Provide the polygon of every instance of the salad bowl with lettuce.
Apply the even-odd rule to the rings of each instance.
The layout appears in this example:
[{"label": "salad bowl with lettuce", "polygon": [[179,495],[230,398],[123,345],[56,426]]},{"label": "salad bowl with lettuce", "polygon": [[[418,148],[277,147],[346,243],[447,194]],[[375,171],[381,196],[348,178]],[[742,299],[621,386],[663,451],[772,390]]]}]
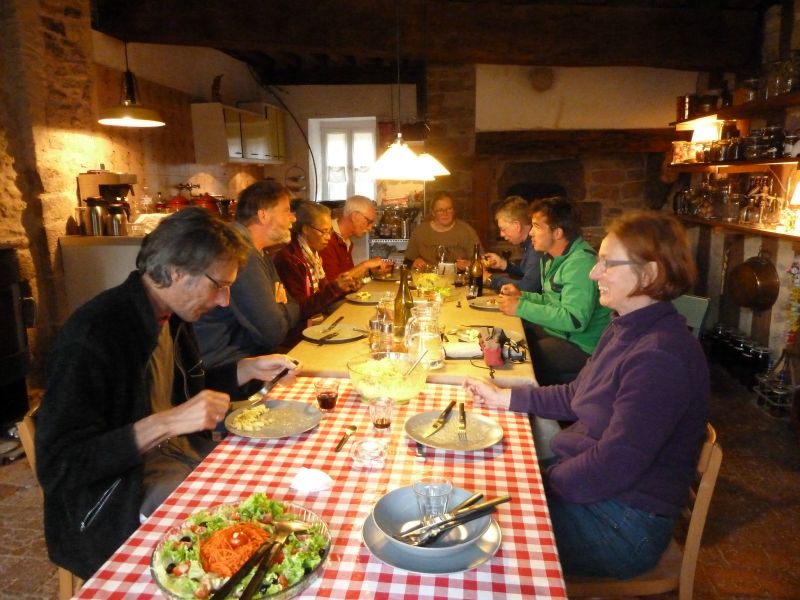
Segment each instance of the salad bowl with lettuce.
[{"label": "salad bowl with lettuce", "polygon": [[[226,531],[240,529],[243,524],[257,527],[267,539],[274,535],[277,521],[301,520],[308,524],[307,533],[290,534],[276,562],[269,570],[254,598],[268,598],[272,600],[284,600],[300,593],[319,577],[330,549],[331,541],[329,530],[319,516],[299,505],[272,500],[259,491],[237,505],[224,505],[196,512],[181,524],[171,529],[161,540],[154,551],[151,560],[151,574],[165,595],[172,600],[187,600],[209,597],[228,580],[229,576],[209,570],[203,546],[216,534],[224,536]],[[238,598],[255,572],[255,567],[230,594],[229,598]],[[236,540],[238,533],[233,533],[231,539]]]}]

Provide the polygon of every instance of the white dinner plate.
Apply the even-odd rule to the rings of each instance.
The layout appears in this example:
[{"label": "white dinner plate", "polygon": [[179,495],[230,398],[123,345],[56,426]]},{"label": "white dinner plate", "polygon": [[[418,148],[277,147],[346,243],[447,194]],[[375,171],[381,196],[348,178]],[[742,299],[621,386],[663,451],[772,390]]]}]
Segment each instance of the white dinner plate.
[{"label": "white dinner plate", "polygon": [[462,549],[432,561],[428,555],[416,553],[413,548],[407,550],[391,544],[377,526],[371,514],[365,520],[362,529],[362,539],[370,552],[381,561],[390,566],[412,572],[427,574],[446,574],[457,573],[473,569],[488,561],[497,552],[501,544],[501,529],[493,519],[486,532],[476,543],[467,545]]},{"label": "white dinner plate", "polygon": [[[473,342],[477,345],[478,344],[479,332],[482,326],[476,325],[474,326],[460,326],[447,331],[446,335],[453,341],[466,342]],[[512,330],[503,329],[506,335],[512,342],[519,343],[524,340],[524,336],[519,332]]]},{"label": "white dinner plate", "polygon": [[381,274],[375,274],[371,275],[371,278],[376,281],[399,281],[400,279],[399,268],[395,268],[391,273]]},{"label": "white dinner plate", "polygon": [[491,418],[475,413],[466,412],[467,434],[467,439],[463,441],[458,438],[458,417],[457,410],[453,409],[450,413],[445,424],[440,430],[428,437],[424,436],[440,413],[440,410],[429,411],[411,416],[405,421],[405,430],[408,436],[416,442],[430,447],[454,451],[474,451],[488,448],[500,442],[503,438],[503,428]]},{"label": "white dinner plate", "polygon": [[332,338],[324,340],[322,344],[332,344],[348,342],[365,337],[365,333],[355,326],[349,325],[345,323],[340,323],[328,331],[329,324],[324,323],[306,328],[302,333],[303,337],[313,342],[318,342],[327,335],[335,332],[338,334]]},{"label": "white dinner plate", "polygon": [[267,400],[263,403],[269,410],[267,415],[271,422],[260,429],[253,431],[240,430],[233,425],[233,419],[239,414],[249,409],[245,407],[232,411],[225,419],[225,425],[228,431],[239,436],[260,439],[274,439],[298,435],[316,427],[321,419],[321,411],[315,406],[308,403],[278,400]]},{"label": "white dinner plate", "polygon": [[383,295],[376,294],[369,292],[352,292],[344,297],[349,301],[358,304],[373,305],[377,305],[382,296]]},{"label": "white dinner plate", "polygon": [[497,304],[497,298],[496,294],[491,296],[482,296],[469,300],[468,300],[469,307],[479,310],[494,311],[498,311],[501,309]]}]

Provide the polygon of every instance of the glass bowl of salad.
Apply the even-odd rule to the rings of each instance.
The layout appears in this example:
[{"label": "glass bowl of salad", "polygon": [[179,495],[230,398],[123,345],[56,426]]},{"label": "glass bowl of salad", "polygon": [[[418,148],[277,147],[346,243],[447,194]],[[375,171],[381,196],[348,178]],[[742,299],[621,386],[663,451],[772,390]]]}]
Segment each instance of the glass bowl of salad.
[{"label": "glass bowl of salad", "polygon": [[[331,538],[326,524],[317,514],[297,504],[272,500],[262,493],[256,493],[240,504],[222,505],[196,512],[182,523],[172,528],[162,538],[151,556],[151,574],[165,596],[173,600],[192,600],[211,596],[254,553],[255,549],[274,534],[276,522],[282,520],[301,520],[308,524],[307,533],[289,536],[275,564],[271,567],[254,597],[284,600],[298,595],[313,583],[321,574],[330,550]],[[251,573],[231,592],[231,596],[238,597],[250,581]],[[225,548],[224,553],[217,550],[221,543]],[[240,549],[238,555],[230,551]]]},{"label": "glass bowl of salad", "polygon": [[362,401],[367,402],[382,397],[389,397],[397,404],[404,404],[417,397],[425,386],[428,370],[423,361],[413,369],[410,375],[405,375],[415,362],[415,358],[408,353],[394,352],[375,352],[355,357],[347,362],[349,376],[355,390],[360,394]]}]

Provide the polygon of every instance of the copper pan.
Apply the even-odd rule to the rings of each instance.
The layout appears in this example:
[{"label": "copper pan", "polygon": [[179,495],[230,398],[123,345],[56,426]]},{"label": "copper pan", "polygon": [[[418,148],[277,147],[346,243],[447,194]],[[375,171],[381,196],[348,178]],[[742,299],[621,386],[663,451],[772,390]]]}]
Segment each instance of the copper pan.
[{"label": "copper pan", "polygon": [[728,279],[728,288],[734,301],[740,306],[757,310],[765,310],[770,308],[775,302],[778,296],[780,285],[778,273],[772,261],[762,251],[758,256],[752,257],[739,264],[731,270]]}]

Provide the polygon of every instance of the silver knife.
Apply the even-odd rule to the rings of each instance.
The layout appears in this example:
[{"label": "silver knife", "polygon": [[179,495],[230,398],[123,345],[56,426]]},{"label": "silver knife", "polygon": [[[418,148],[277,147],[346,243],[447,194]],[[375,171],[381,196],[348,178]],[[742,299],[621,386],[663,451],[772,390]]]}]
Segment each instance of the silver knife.
[{"label": "silver knife", "polygon": [[322,346],[324,342],[335,337],[339,335],[339,331],[333,331],[331,332],[326,334],[321,337],[317,340],[317,344]]},{"label": "silver knife", "polygon": [[341,315],[332,323],[328,326],[321,330],[321,333],[325,333],[330,331],[336,327],[343,319],[345,315]]},{"label": "silver knife", "polygon": [[436,419],[432,424],[430,429],[422,437],[429,437],[438,431],[443,427],[448,416],[451,411],[457,402],[453,399],[447,406],[439,415]]}]

